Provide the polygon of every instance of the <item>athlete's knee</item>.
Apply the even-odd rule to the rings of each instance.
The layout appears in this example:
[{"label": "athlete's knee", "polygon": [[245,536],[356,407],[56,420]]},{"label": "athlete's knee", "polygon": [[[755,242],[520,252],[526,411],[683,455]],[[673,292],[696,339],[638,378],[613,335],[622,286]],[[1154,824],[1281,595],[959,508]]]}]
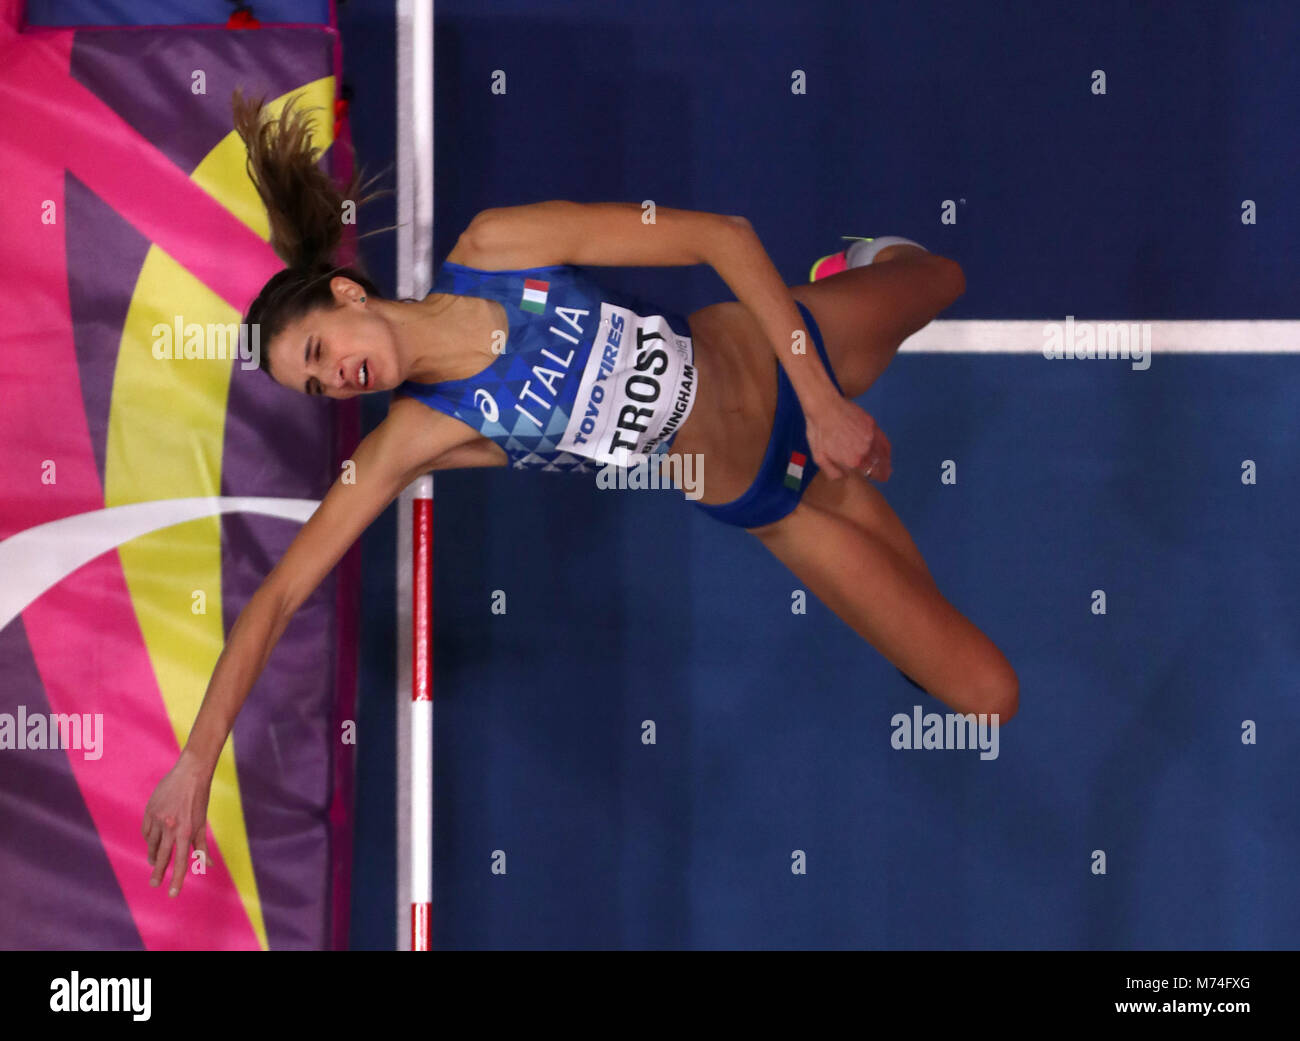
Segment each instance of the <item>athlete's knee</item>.
[{"label": "athlete's knee", "polygon": [[1017,673],[999,652],[995,661],[989,662],[981,671],[975,693],[979,702],[981,712],[998,717],[999,725],[1004,724],[1017,714],[1019,699],[1019,685]]},{"label": "athlete's knee", "polygon": [[966,289],[966,283],[964,271],[958,262],[946,257],[934,255],[933,260],[944,290],[944,295],[950,304],[963,295]]}]

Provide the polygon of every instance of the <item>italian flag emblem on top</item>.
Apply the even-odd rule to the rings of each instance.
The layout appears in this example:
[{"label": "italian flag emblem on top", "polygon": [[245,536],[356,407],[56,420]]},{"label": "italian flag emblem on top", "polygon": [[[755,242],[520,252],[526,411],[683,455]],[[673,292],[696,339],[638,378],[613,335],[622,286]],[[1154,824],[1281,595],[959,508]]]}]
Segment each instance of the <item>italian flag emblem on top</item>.
[{"label": "italian flag emblem on top", "polygon": [[793,451],[785,474],[784,481],[785,486],[794,490],[800,489],[807,460],[806,456],[797,451]]},{"label": "italian flag emblem on top", "polygon": [[538,314],[544,314],[549,290],[549,282],[532,279],[525,279],[522,297],[519,305],[522,310]]}]

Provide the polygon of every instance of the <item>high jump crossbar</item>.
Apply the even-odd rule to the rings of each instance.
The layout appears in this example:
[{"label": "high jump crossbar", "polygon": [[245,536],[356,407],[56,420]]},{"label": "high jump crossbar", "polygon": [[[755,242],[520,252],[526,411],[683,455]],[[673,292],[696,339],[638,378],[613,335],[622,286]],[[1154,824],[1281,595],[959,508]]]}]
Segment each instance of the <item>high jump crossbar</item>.
[{"label": "high jump crossbar", "polygon": [[[432,784],[433,726],[432,703],[432,553],[433,477],[427,473],[408,486],[398,499],[397,596],[397,822],[396,949],[431,950],[432,898]],[[397,297],[421,299],[431,290],[433,271],[433,0],[397,0]]]}]

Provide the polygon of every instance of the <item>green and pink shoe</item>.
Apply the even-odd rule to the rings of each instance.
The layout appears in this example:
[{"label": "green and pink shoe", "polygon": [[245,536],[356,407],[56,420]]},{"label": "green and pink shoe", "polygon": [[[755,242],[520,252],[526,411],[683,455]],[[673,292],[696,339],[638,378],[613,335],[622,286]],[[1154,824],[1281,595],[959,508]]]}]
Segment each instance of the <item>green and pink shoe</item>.
[{"label": "green and pink shoe", "polygon": [[[843,271],[852,266],[860,266],[872,263],[877,254],[890,246],[902,244],[925,248],[913,240],[898,236],[864,237],[842,236],[843,239],[851,241],[852,245],[838,252],[821,258],[813,264],[810,275],[810,283],[820,280]],[[849,258],[849,253],[853,253],[853,262]]]},{"label": "green and pink shoe", "polygon": [[[812,266],[809,281],[814,282],[846,270],[848,266],[846,254],[848,246],[838,252],[820,258]],[[842,236],[841,238],[848,241],[873,241],[873,238]]]}]

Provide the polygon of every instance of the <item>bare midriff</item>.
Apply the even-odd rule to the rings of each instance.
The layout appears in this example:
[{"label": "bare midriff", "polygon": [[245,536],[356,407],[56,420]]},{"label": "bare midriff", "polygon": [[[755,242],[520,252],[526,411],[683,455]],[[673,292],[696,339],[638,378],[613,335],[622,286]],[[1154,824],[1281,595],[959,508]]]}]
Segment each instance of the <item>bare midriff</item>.
[{"label": "bare midriff", "polygon": [[775,358],[758,324],[744,304],[733,301],[710,305],[689,315],[697,374],[696,400],[689,417],[670,446],[669,455],[694,455],[704,463],[693,472],[703,472],[702,503],[707,504],[727,503],[741,496],[749,488],[763,460],[774,417],[777,387]]}]

